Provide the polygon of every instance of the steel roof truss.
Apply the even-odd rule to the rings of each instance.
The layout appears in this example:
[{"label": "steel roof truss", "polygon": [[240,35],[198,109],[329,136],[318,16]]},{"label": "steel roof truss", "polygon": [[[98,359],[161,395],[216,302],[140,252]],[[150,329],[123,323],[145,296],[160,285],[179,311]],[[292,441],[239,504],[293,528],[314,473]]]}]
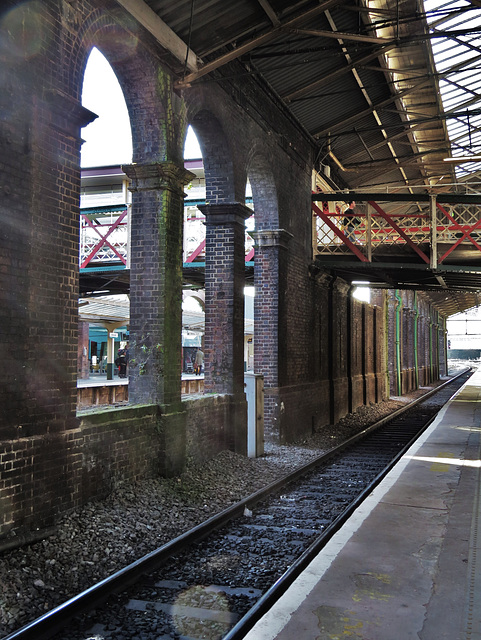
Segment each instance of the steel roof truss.
[{"label": "steel roof truss", "polygon": [[285,23],[281,23],[265,33],[245,43],[238,46],[233,50],[204,65],[199,71],[189,74],[182,79],[176,82],[176,87],[183,88],[189,87],[192,82],[217,69],[247,53],[259,46],[274,39],[279,36],[284,28],[289,27],[293,27],[306,21],[309,21],[320,13],[331,7],[338,4],[337,0],[322,0],[319,5],[297,17],[289,20]]}]

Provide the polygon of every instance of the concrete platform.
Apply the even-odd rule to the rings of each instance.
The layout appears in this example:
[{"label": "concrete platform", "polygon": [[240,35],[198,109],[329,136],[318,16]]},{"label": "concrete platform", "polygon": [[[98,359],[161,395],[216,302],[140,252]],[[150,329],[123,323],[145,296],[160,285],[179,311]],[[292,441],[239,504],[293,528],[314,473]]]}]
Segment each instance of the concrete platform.
[{"label": "concrete platform", "polygon": [[479,370],[441,412],[423,436],[409,451],[277,603],[246,636],[244,640],[347,640],[352,639],[375,640],[476,640],[481,638],[481,510],[480,487],[481,376]]}]

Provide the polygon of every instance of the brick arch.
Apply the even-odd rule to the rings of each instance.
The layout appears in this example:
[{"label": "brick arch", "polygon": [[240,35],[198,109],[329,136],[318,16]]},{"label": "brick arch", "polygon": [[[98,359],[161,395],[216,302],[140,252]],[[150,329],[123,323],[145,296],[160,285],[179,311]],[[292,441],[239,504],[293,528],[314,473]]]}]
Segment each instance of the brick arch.
[{"label": "brick arch", "polygon": [[199,304],[203,311],[205,310],[205,290],[183,290],[183,300],[188,298],[192,298],[196,300]]},{"label": "brick arch", "polygon": [[256,230],[275,229],[279,228],[278,201],[278,195],[273,173],[271,167],[271,163],[263,153],[255,152],[251,156],[248,166],[247,175],[250,181],[253,197],[256,225]]},{"label": "brick arch", "polygon": [[213,204],[228,202],[245,202],[245,181],[236,170],[228,140],[221,122],[209,109],[201,109],[189,121],[197,137],[202,153],[204,166],[206,190],[206,203]]},{"label": "brick arch", "polygon": [[178,137],[173,136],[175,127],[165,127],[164,123],[167,118],[166,107],[171,81],[166,73],[159,82],[160,65],[157,59],[142,46],[141,42],[135,35],[136,29],[135,24],[126,23],[125,15],[117,20],[115,13],[95,10],[85,20],[77,36],[77,54],[70,65],[71,85],[80,96],[86,65],[93,46],[97,47],[110,64],[120,84],[126,103],[130,119],[133,148],[133,162],[140,163],[162,161],[167,159],[182,161],[182,154]]}]

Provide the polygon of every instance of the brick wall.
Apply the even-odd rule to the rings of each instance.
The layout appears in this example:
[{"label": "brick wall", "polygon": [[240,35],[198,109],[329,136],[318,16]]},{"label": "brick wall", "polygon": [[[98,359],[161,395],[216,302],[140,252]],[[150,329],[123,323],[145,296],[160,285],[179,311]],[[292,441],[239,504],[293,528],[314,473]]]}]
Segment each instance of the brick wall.
[{"label": "brick wall", "polygon": [[231,408],[232,398],[228,395],[216,395],[188,400],[184,402],[187,411],[186,434],[186,458],[196,464],[201,464],[218,453],[228,448],[229,423],[232,417]]},{"label": "brick wall", "polygon": [[[245,446],[245,406],[242,365],[242,229],[236,226],[209,231],[209,293],[206,344],[206,390],[223,394],[186,407],[180,400],[181,227],[182,187],[187,178],[182,166],[183,137],[188,118],[197,128],[205,155],[208,202],[212,206],[243,207],[247,175],[252,179],[258,215],[258,231],[282,234],[289,241],[265,252],[256,265],[256,319],[257,325],[256,372],[265,375],[266,432],[284,443],[340,418],[368,397],[365,377],[371,366],[363,343],[372,323],[349,298],[347,284],[312,272],[310,187],[316,148],[256,76],[235,76],[238,62],[217,71],[218,83],[199,83],[180,96],[173,91],[172,78],[161,66],[165,52],[138,26],[138,37],[133,37],[131,19],[113,0],[39,3],[7,2],[10,12],[0,75],[0,146],[1,156],[0,317],[2,367],[0,438],[0,457],[5,467],[0,486],[1,522],[0,537],[12,529],[47,527],[62,513],[84,501],[104,496],[116,482],[158,473],[172,475],[181,469],[188,454],[204,460],[225,446],[241,452]],[[131,401],[153,405],[81,416],[76,416],[78,337],[78,229],[80,179],[80,128],[94,116],[80,106],[83,71],[91,46],[98,45],[109,58],[123,87],[131,118],[134,151],[132,237]],[[422,337],[436,359],[439,339],[428,308]],[[275,342],[270,342],[272,327],[258,327],[266,319],[275,323]],[[23,37],[25,27],[35,27],[36,39]],[[438,371],[434,360],[425,369],[431,379]],[[238,248],[223,257],[221,250],[231,242]],[[392,353],[387,364],[394,382]],[[392,345],[392,326],[387,328]]]},{"label": "brick wall", "polygon": [[348,371],[350,400],[349,405],[349,411],[352,412],[357,408],[365,403],[365,356],[364,351],[367,338],[363,321],[363,304],[350,296],[348,299],[350,303],[348,312],[349,314],[349,326],[348,333],[350,336],[350,351],[348,354]]},{"label": "brick wall", "polygon": [[[37,537],[54,525],[65,512],[89,501],[106,498],[119,482],[136,481],[161,475],[168,476],[179,466],[179,460],[174,460],[172,456],[177,455],[182,466],[187,458],[194,463],[201,464],[226,448],[227,426],[232,419],[233,405],[231,396],[213,396],[182,402],[185,422],[184,429],[170,429],[171,421],[165,430],[163,419],[168,416],[163,410],[151,405],[83,412],[79,416],[79,424],[77,428],[60,433],[4,440],[0,444],[0,464],[2,471],[0,482],[0,539],[12,545],[17,538],[19,544],[35,532]],[[62,467],[62,482],[59,482],[58,467]]]}]

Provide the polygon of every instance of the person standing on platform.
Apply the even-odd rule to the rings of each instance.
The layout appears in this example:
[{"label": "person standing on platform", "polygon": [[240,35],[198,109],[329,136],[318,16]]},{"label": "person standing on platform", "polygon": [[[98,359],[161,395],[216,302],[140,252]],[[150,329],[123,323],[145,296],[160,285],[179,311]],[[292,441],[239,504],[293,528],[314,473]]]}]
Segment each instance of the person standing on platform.
[{"label": "person standing on platform", "polygon": [[125,350],[120,349],[116,358],[115,363],[119,370],[119,378],[126,378],[127,366],[128,361],[127,356]]},{"label": "person standing on platform", "polygon": [[356,215],[356,210],[355,212],[356,205],[355,201],[351,201],[348,204],[348,208],[344,212],[343,225],[345,229],[345,234],[348,239],[352,242],[356,242],[356,238],[355,233],[356,229],[361,225],[361,221]]},{"label": "person standing on platform", "polygon": [[204,352],[199,348],[196,353],[194,364],[194,368],[196,375],[200,375],[202,371],[202,369],[204,361]]}]

